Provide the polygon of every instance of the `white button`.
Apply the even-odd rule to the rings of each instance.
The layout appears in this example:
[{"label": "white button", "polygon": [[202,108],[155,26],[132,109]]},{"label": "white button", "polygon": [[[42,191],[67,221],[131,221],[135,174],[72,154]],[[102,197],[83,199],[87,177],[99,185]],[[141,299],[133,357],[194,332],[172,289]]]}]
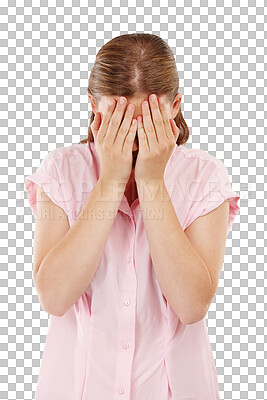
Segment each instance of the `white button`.
[{"label": "white button", "polygon": [[129,344],[127,343],[126,342],[123,346],[125,350],[126,349],[129,348]]},{"label": "white button", "polygon": [[131,302],[128,300],[127,300],[123,303],[127,306],[129,306]]},{"label": "white button", "polygon": [[129,255],[127,262],[130,263],[131,259],[131,257]]},{"label": "white button", "polygon": [[124,388],[122,387],[119,388],[119,393],[122,394],[124,393]]}]

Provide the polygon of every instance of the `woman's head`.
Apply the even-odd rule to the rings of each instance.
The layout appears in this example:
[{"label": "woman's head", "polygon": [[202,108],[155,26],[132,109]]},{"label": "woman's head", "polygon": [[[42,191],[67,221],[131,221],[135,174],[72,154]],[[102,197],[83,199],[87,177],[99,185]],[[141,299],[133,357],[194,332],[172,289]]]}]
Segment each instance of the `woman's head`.
[{"label": "woman's head", "polygon": [[97,54],[95,63],[92,69],[89,80],[88,93],[91,103],[93,111],[91,115],[88,132],[88,137],[79,143],[84,143],[94,141],[94,138],[90,126],[94,118],[94,113],[98,111],[103,114],[107,106],[107,101],[111,97],[118,100],[121,95],[127,98],[127,103],[133,103],[135,106],[134,118],[142,114],[141,105],[144,100],[148,100],[148,96],[153,93],[159,96],[163,96],[166,100],[170,118],[173,118],[180,131],[177,143],[179,145],[187,142],[189,135],[189,130],[181,112],[180,104],[182,96],[179,92],[179,79],[174,56],[170,48],[165,41],[156,35],[145,33],[136,33],[132,34],[127,34],[115,37],[104,45]]}]

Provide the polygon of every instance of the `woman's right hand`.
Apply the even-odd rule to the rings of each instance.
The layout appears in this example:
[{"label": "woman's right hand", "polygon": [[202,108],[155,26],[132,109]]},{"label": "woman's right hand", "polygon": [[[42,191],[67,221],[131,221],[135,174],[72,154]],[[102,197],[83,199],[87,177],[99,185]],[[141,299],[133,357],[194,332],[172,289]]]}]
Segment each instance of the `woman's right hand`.
[{"label": "woman's right hand", "polygon": [[[125,102],[123,105],[118,101],[116,105],[116,99],[112,99],[113,103],[112,106],[108,104],[107,111],[103,116],[102,122],[101,119],[101,115],[98,111],[91,125],[91,128],[94,138],[95,147],[100,161],[100,176],[104,181],[115,180],[119,182],[127,183],[131,174],[133,157],[132,153],[134,140],[136,135],[137,123],[136,119],[133,120],[134,108],[134,104],[128,104],[126,111],[125,110],[127,102],[127,98],[124,98]],[[128,106],[133,106],[131,111]],[[121,123],[123,116],[124,116],[123,122]]]}]

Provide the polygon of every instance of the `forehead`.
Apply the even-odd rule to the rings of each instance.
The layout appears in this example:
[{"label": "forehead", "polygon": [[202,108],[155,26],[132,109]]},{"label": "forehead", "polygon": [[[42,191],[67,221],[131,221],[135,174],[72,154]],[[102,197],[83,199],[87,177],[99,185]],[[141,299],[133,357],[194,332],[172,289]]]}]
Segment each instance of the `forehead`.
[{"label": "forehead", "polygon": [[[144,100],[148,100],[150,93],[148,94],[142,94],[130,97],[124,96],[122,97],[126,97],[127,101],[127,103],[131,103],[130,102],[136,105],[141,104]],[[107,104],[109,99],[115,99],[117,102],[120,98],[120,96],[116,95],[112,96],[102,96],[100,101],[105,104]],[[161,97],[165,97],[164,95]]]},{"label": "forehead", "polygon": [[[127,102],[141,102],[148,99],[149,95],[150,94],[144,94],[142,95],[134,96],[128,97],[130,96],[122,96],[127,98]],[[117,95],[112,95],[114,96],[102,96],[101,98],[104,102],[108,102],[109,99],[114,99],[118,101],[119,100],[121,96]]]}]

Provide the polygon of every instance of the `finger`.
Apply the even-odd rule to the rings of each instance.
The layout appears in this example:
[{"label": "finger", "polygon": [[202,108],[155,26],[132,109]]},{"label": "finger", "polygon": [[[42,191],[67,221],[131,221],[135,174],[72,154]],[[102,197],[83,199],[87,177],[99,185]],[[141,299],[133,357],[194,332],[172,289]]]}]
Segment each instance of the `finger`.
[{"label": "finger", "polygon": [[166,135],[168,135],[168,137],[170,140],[173,136],[170,120],[167,112],[165,99],[162,97],[160,98],[159,99],[159,107],[161,112]]},{"label": "finger", "polygon": [[110,99],[108,103],[107,109],[103,116],[99,130],[98,135],[98,142],[99,140],[100,144],[106,135],[110,120],[113,114],[114,109],[116,105],[116,100],[114,99]]},{"label": "finger", "polygon": [[160,109],[159,107],[158,98],[155,94],[151,94],[153,95],[149,96],[150,106],[152,114],[152,118],[155,129],[157,136],[158,142],[159,144],[163,142],[166,138],[169,139],[168,133],[165,129],[165,127]]},{"label": "finger", "polygon": [[127,107],[126,112],[125,112],[123,121],[116,136],[115,141],[116,146],[121,150],[126,136],[128,133],[132,123],[133,113],[134,115],[134,109],[135,109],[134,105],[130,103]]},{"label": "finger", "polygon": [[137,120],[138,126],[137,130],[139,145],[139,153],[142,154],[146,152],[149,152],[150,148],[150,143],[148,142],[147,135],[144,129],[142,118],[142,116],[138,116]]},{"label": "finger", "polygon": [[127,103],[127,99],[124,97],[120,97],[119,101],[118,101],[115,109],[110,120],[106,134],[105,139],[107,145],[113,145],[115,141],[117,134],[121,124],[122,118],[125,112],[125,108]]},{"label": "finger", "polygon": [[149,107],[149,103],[145,100],[142,104],[142,114],[143,118],[142,125],[143,128],[146,133],[148,142],[149,142],[149,149],[152,151],[158,144],[157,136],[154,127],[151,116]]},{"label": "finger", "polygon": [[128,133],[126,137],[125,136],[122,149],[122,153],[127,154],[133,153],[132,152],[132,150],[136,132],[137,124],[137,123],[136,119],[133,119]]}]

